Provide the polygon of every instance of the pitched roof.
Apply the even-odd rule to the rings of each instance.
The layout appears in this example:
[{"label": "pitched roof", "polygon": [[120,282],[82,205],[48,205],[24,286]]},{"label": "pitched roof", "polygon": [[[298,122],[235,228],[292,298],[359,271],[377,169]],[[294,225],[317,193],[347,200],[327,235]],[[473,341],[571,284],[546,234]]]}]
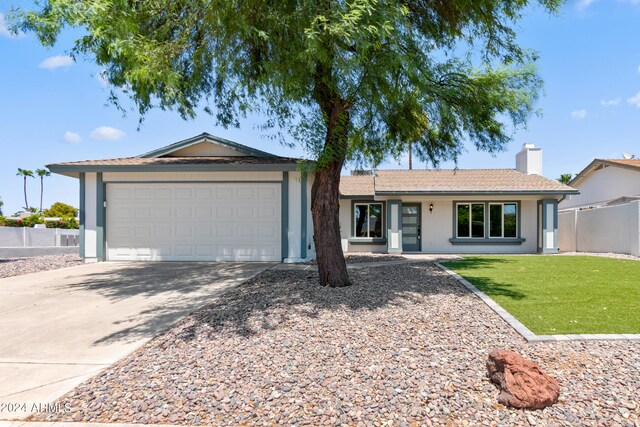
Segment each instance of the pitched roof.
[{"label": "pitched roof", "polygon": [[602,161],[614,164],[621,165],[629,166],[640,169],[640,159],[599,159]]},{"label": "pitched roof", "polygon": [[355,196],[374,195],[374,176],[341,176],[340,191],[341,195],[346,197]]},{"label": "pitched roof", "polygon": [[[538,175],[528,175],[512,169],[460,169],[458,170],[380,170],[375,172],[375,177],[342,177],[340,189],[342,197],[369,196],[391,194],[454,194],[485,193],[513,193],[520,194],[543,193],[553,193],[560,194],[577,193],[577,190],[553,180],[548,179]],[[368,178],[368,183],[363,179]]]},{"label": "pitched roof", "polygon": [[569,185],[575,185],[581,180],[592,172],[603,168],[609,166],[619,167],[632,170],[639,171],[640,173],[640,159],[595,159],[580,172],[570,181]]},{"label": "pitched roof", "polygon": [[244,156],[219,156],[215,157],[154,157],[148,158],[134,157],[94,160],[89,160],[69,162],[62,162],[51,166],[61,165],[64,166],[132,166],[155,165],[216,165],[225,164],[229,165],[238,164],[297,164],[301,159],[274,156],[268,157]]},{"label": "pitched roof", "polygon": [[220,171],[297,171],[298,164],[305,160],[285,157],[227,156],[218,157],[162,157],[144,158],[136,157],[95,160],[90,160],[52,164],[46,166],[52,172],[78,178],[82,172],[142,172],[153,171],[158,172],[177,171],[190,172],[199,171],[203,172]]},{"label": "pitched roof", "polygon": [[165,156],[176,151],[204,142],[208,142],[232,149],[248,156],[263,157],[278,157],[270,153],[266,152],[241,144],[212,135],[205,132],[201,134],[154,150],[137,156],[137,157],[148,158]]}]

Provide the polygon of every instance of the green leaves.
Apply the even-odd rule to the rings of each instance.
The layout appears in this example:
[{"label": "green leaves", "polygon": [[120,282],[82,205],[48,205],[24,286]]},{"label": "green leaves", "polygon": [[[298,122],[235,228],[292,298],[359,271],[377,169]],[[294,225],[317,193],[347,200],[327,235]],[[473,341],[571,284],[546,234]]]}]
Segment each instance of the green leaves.
[{"label": "green leaves", "polygon": [[[76,41],[73,55],[89,57],[105,69],[104,75],[115,88],[121,88],[135,102],[142,117],[154,107],[177,110],[184,118],[193,118],[200,110],[213,114],[220,125],[233,126],[249,112],[258,112],[267,117],[262,130],[291,134],[317,158],[330,159],[346,156],[350,160],[375,166],[389,156],[400,156],[411,142],[418,157],[436,164],[441,160],[458,158],[464,140],[471,140],[479,149],[495,152],[503,148],[515,128],[526,124],[542,84],[532,65],[537,55],[516,44],[514,25],[531,2],[524,0],[452,0],[431,2],[375,0],[301,0],[284,2],[209,0],[94,0],[86,3],[73,0],[47,0],[38,11],[14,14],[20,28],[36,32],[43,44],[52,45],[65,26],[83,28],[87,34]],[[535,1],[551,13],[562,3],[558,0]],[[111,100],[118,106],[119,92],[112,91]],[[332,145],[339,134],[341,148]],[[330,127],[340,125],[337,133]]]}]

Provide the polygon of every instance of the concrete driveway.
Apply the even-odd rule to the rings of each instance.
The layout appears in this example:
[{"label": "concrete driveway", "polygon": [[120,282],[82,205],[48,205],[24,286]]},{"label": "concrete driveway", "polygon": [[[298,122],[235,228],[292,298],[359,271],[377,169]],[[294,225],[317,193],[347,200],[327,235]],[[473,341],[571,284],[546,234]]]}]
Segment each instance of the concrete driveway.
[{"label": "concrete driveway", "polygon": [[[34,404],[46,404],[58,398],[82,382],[123,357],[149,340],[191,311],[271,266],[264,263],[99,263],[0,279],[0,405],[6,404],[0,414],[0,419],[19,419],[29,415]],[[19,410],[7,408],[7,404],[19,404]]]}]

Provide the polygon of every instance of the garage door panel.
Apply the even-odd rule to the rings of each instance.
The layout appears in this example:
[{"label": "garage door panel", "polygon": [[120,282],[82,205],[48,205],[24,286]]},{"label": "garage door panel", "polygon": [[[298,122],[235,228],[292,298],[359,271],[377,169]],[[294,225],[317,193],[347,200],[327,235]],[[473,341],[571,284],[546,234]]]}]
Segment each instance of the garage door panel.
[{"label": "garage door panel", "polygon": [[176,199],[192,199],[193,197],[193,189],[191,188],[187,188],[181,187],[183,188],[176,188]]},{"label": "garage door panel", "polygon": [[171,207],[167,206],[161,206],[155,208],[155,218],[160,220],[165,219],[169,219],[173,216],[172,214],[173,212]]},{"label": "garage door panel", "polygon": [[256,220],[255,209],[253,206],[240,206],[238,207],[237,208],[237,218],[241,220]]},{"label": "garage door panel", "polygon": [[108,260],[145,260],[250,261],[280,261],[280,185],[271,183],[259,184],[254,183],[150,184],[107,184],[107,238]]},{"label": "garage door panel", "polygon": [[219,187],[217,190],[217,197],[215,197],[219,200],[230,200],[234,198],[234,187],[225,186],[223,187]]},{"label": "garage door panel", "polygon": [[276,214],[276,210],[274,207],[270,206],[260,206],[259,209],[259,217],[264,220],[274,220],[274,222],[277,218]]},{"label": "garage door panel", "polygon": [[233,220],[234,215],[234,210],[232,207],[228,206],[216,206],[215,209],[215,213],[214,220],[221,221],[225,221]]},{"label": "garage door panel", "polygon": [[155,191],[155,198],[158,199],[172,199],[173,195],[173,192],[171,188],[156,188]]},{"label": "garage door panel", "polygon": [[141,200],[150,199],[154,197],[154,193],[155,193],[154,189],[150,188],[145,188],[137,187],[139,188],[135,188],[134,192],[135,196],[135,199],[141,201]]},{"label": "garage door panel", "polygon": [[184,221],[188,221],[192,219],[192,213],[193,209],[189,206],[178,206],[180,207],[176,207],[176,213],[177,219]]}]

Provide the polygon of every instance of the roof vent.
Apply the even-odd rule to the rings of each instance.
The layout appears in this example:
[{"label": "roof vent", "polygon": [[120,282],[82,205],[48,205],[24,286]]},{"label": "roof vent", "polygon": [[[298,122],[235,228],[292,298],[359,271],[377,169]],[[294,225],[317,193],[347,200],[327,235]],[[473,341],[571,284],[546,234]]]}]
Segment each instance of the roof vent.
[{"label": "roof vent", "polygon": [[373,170],[352,170],[351,173],[352,176],[373,176]]}]

